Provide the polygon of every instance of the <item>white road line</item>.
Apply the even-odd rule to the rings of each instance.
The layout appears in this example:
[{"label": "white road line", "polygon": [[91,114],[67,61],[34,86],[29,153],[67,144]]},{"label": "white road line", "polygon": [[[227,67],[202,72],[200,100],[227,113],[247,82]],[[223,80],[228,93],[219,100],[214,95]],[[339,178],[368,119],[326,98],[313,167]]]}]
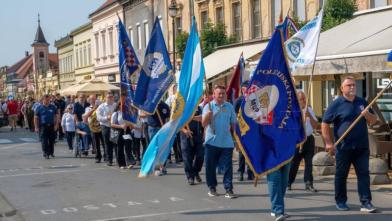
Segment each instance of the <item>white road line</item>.
[{"label": "white road line", "polygon": [[25,142],[37,142],[37,139],[31,138],[18,138],[21,140]]},{"label": "white road line", "polygon": [[92,220],[95,221],[111,221],[131,219],[143,218],[148,217],[152,217],[165,215],[169,215],[185,213],[196,212],[203,212],[210,211],[216,209],[222,209],[225,207],[220,207],[216,208],[204,208],[200,209],[184,210],[175,211],[169,212],[157,213],[145,214],[132,216],[122,217],[110,218],[106,219]]},{"label": "white road line", "polygon": [[8,147],[8,145],[4,147],[0,147],[0,150],[4,150],[9,149],[16,147],[23,146],[27,144],[25,143],[18,143],[20,144],[9,145]]},{"label": "white road line", "polygon": [[0,139],[0,144],[5,144],[12,143],[12,141],[8,139]]},{"label": "white road line", "polygon": [[[48,172],[32,173],[20,174],[6,175],[0,176],[0,178],[15,177],[27,176],[40,175],[54,174],[67,173],[77,172],[81,172],[82,170],[64,170],[62,171],[54,171]],[[96,169],[87,170],[83,170],[84,171],[90,171],[97,170],[108,169],[106,168],[94,168]]]}]

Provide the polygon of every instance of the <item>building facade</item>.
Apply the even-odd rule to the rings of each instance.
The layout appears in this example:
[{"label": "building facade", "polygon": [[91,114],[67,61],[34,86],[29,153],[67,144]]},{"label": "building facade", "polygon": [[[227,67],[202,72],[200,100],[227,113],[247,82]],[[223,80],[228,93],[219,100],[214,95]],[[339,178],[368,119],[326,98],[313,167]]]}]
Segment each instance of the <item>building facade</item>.
[{"label": "building facade", "polygon": [[59,77],[60,82],[59,89],[62,89],[68,87],[73,84],[75,83],[74,60],[74,50],[73,39],[71,35],[68,35],[56,41],[55,41],[54,45],[57,49],[59,61]]},{"label": "building facade", "polygon": [[123,6],[116,0],[108,0],[95,11],[89,15],[92,25],[92,37],[91,42],[92,60],[94,67],[94,77],[113,84],[118,84],[120,80],[119,76],[118,57],[118,18],[123,19]]},{"label": "building facade", "polygon": [[94,78],[94,66],[92,56],[92,36],[93,38],[92,29],[92,23],[90,22],[81,26],[74,30],[70,34],[73,39],[73,63],[75,67],[74,76],[75,76],[74,80],[77,82],[84,80],[88,80]]}]

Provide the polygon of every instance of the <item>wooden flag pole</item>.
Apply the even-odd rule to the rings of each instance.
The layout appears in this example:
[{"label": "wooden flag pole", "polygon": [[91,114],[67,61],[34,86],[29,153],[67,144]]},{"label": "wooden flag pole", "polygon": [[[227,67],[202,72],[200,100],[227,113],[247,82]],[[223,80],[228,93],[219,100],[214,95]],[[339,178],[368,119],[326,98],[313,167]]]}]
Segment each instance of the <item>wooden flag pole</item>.
[{"label": "wooden flag pole", "polygon": [[[334,147],[336,147],[348,134],[358,122],[362,119],[363,115],[361,113],[355,120],[343,134],[334,144]],[[384,92],[392,83],[392,79],[387,86],[382,90],[378,93],[378,94],[368,105],[364,110],[365,111],[367,111],[378,99]]]}]

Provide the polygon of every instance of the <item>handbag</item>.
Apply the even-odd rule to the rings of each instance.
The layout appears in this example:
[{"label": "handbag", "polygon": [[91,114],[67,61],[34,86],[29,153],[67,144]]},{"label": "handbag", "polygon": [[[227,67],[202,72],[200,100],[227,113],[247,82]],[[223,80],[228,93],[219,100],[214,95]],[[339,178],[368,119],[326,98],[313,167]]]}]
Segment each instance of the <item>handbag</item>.
[{"label": "handbag", "polygon": [[117,144],[119,139],[120,134],[120,130],[112,128],[110,130],[110,138],[109,140],[113,143]]}]

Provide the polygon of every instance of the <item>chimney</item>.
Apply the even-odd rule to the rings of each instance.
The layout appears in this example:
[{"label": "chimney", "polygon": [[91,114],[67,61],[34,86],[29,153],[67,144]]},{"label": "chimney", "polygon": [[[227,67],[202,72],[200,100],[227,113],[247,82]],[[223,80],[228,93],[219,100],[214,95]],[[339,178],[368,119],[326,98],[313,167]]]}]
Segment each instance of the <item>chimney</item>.
[{"label": "chimney", "polygon": [[29,52],[27,51],[25,51],[25,55],[26,57],[29,56]]}]

